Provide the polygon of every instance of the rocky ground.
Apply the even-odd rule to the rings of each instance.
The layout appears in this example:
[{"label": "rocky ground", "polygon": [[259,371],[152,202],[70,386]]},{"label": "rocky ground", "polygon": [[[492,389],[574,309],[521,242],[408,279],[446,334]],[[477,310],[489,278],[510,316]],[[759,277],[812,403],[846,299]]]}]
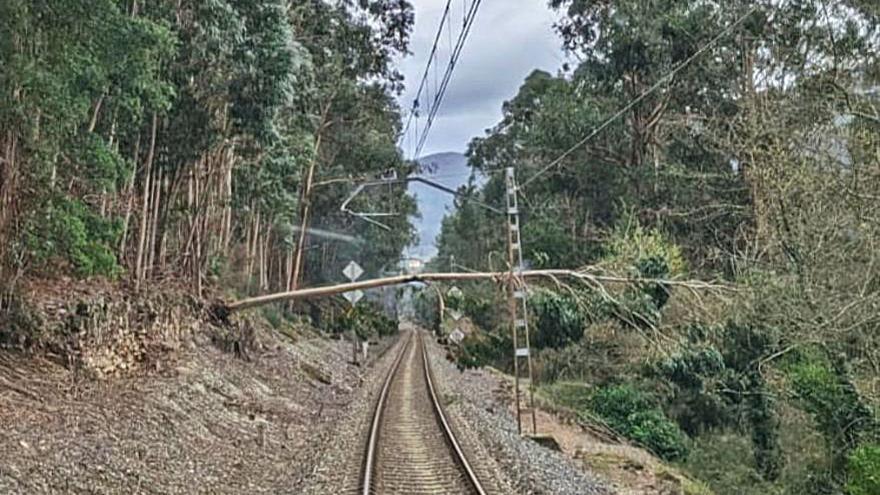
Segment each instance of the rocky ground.
[{"label": "rocky ground", "polygon": [[507,382],[489,372],[480,370],[460,371],[445,358],[445,350],[433,342],[429,347],[435,375],[447,403],[446,410],[452,417],[459,436],[471,439],[469,445],[479,445],[480,457],[490,459],[499,469],[501,478],[507,485],[507,493],[568,495],[581,494],[586,495],[615,493],[604,483],[587,472],[572,459],[563,453],[541,445],[534,441],[519,435],[515,418],[510,409],[512,391],[505,386]]},{"label": "rocky ground", "polygon": [[[177,349],[138,371],[99,378],[37,355],[0,350],[0,458],[0,493],[277,493],[314,494],[356,492],[372,404],[400,343],[392,338],[371,347],[369,364],[353,366],[350,345],[306,330],[278,333],[263,327],[252,337],[247,354],[232,350],[212,333],[193,330]],[[446,358],[444,349],[427,338],[437,386],[462,444],[490,493],[555,494],[673,493],[674,484],[607,468],[606,458],[629,446],[607,446],[544,411],[539,411],[539,430],[553,434],[562,451],[550,449],[518,434],[511,406],[510,379],[490,370],[460,372]]]},{"label": "rocky ground", "polygon": [[346,408],[355,400],[364,383],[364,369],[350,364],[350,346],[313,335],[300,336],[296,342],[279,334],[262,335],[259,350],[249,353],[249,360],[220,349],[207,335],[198,334],[158,371],[102,380],[87,378],[49,361],[16,353],[0,352],[0,486],[1,493],[302,493],[296,483],[312,472],[325,447],[314,439],[331,437]]},{"label": "rocky ground", "polygon": [[[446,351],[439,344],[431,344],[435,372],[448,402],[447,410],[455,419],[461,436],[475,438],[483,456],[491,457],[500,468],[503,477],[510,486],[508,493],[549,494],[703,495],[712,493],[643,449],[629,444],[600,425],[582,425],[572,419],[570,412],[559,409],[537,395],[536,423],[539,436],[551,440],[552,449],[519,435],[517,431],[511,377],[492,369],[459,371],[445,356]],[[526,433],[531,433],[531,414],[523,411],[523,427]],[[526,389],[521,383],[524,405]]]},{"label": "rocky ground", "polygon": [[334,427],[315,437],[320,449],[314,459],[313,467],[296,480],[297,493],[308,495],[357,493],[359,488],[361,468],[374,405],[384,379],[404,341],[400,339],[371,366],[364,376],[363,384],[348,404],[337,416]]}]

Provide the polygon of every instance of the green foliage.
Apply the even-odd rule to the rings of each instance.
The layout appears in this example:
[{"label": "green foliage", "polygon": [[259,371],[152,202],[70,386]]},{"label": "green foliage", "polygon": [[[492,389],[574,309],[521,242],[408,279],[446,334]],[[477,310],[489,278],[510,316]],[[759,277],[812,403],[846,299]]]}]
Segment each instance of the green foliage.
[{"label": "green foliage", "polygon": [[535,349],[552,348],[557,349],[578,342],[583,336],[586,322],[586,318],[577,300],[572,295],[565,295],[545,289],[533,290],[529,297],[530,307],[536,320],[531,343]]},{"label": "green foliage", "polygon": [[470,334],[463,342],[457,353],[457,364],[460,369],[479,368],[486,366],[509,362],[512,348],[512,342],[508,336],[509,332],[486,332]]},{"label": "green foliage", "polygon": [[647,374],[671,389],[664,403],[664,409],[690,436],[696,436],[712,429],[728,425],[734,422],[734,412],[729,402],[718,390],[726,386],[725,382],[730,376],[720,353],[716,348],[710,346],[687,349],[662,359],[648,368]]},{"label": "green foliage", "polygon": [[[748,2],[551,0],[560,17],[556,27],[566,47],[577,54],[578,65],[554,75],[539,70],[528,75],[517,92],[503,107],[501,121],[469,145],[470,164],[488,173],[484,188],[469,188],[459,208],[444,223],[439,257],[479,269],[497,268],[505,253],[505,234],[494,219],[472,206],[470,198],[498,206],[504,201],[504,180],[494,171],[510,165],[529,181],[522,205],[524,254],[534,267],[588,267],[596,272],[646,279],[702,278],[736,281],[737,292],[702,291],[687,302],[663,283],[605,284],[604,291],[578,295],[588,338],[581,342],[560,340],[534,356],[541,380],[578,379],[588,385],[607,383],[609,373],[627,383],[649,383],[667,415],[698,441],[724,435],[734,454],[711,449],[707,441],[700,444],[711,465],[704,470],[696,458],[688,465],[728,493],[840,493],[843,488],[843,456],[865,440],[876,421],[865,404],[877,402],[878,316],[880,226],[871,192],[880,189],[878,105],[880,18],[873,1],[849,0],[838,2]],[[535,315],[555,338],[566,334],[558,326],[571,323],[561,302],[554,300]],[[821,366],[800,363],[793,372],[786,356],[817,343],[833,351]],[[804,455],[790,437],[826,438],[830,449],[809,445]],[[643,337],[645,346],[614,347],[631,336]],[[799,422],[784,417],[799,406]],[[639,418],[656,430],[656,417]],[[606,344],[604,356],[592,351]]]},{"label": "green foliage", "polygon": [[[606,241],[606,251],[599,262],[599,266],[614,273],[618,273],[641,279],[665,279],[674,278],[683,274],[685,262],[678,246],[672,243],[657,229],[647,230],[629,213],[628,218],[617,225]],[[595,312],[594,321],[604,315],[618,320],[626,327],[641,329],[656,327],[661,321],[662,310],[669,300],[670,296],[669,288],[661,282],[642,281],[627,287],[618,297],[613,304],[608,301],[600,301],[592,306],[599,312]]]},{"label": "green foliage", "polygon": [[683,387],[692,388],[701,388],[706,378],[719,373],[725,369],[723,358],[719,351],[712,347],[691,350],[667,357],[654,365],[655,372],[672,382]]},{"label": "green foliage", "polygon": [[666,417],[649,396],[629,385],[606,386],[594,391],[583,384],[571,382],[559,382],[541,388],[541,392],[558,405],[572,409],[580,415],[584,421],[589,422],[594,416],[598,416],[619,433],[651,450],[664,459],[673,460],[686,458],[688,451],[688,439],[675,424]]},{"label": "green foliage", "polygon": [[359,339],[366,340],[375,337],[386,337],[398,333],[398,322],[386,316],[378,305],[366,302],[361,302],[330,322],[329,329],[332,333],[345,334],[354,331]]},{"label": "green foliage", "polygon": [[824,434],[835,458],[835,470],[841,474],[849,454],[876,426],[876,420],[871,410],[862,400],[849,379],[845,371],[824,353],[819,350],[811,350],[800,353],[787,367],[787,373],[794,396],[806,411],[813,415],[820,431]]},{"label": "green foliage", "polygon": [[671,242],[659,229],[647,229],[630,213],[628,217],[621,221],[606,241],[607,254],[603,260],[604,265],[611,267],[633,271],[639,276],[645,278],[658,278],[675,277],[683,275],[686,269],[686,263],[678,246]]},{"label": "green foliage", "polygon": [[[256,280],[259,290],[287,288],[282,270],[272,270],[267,277],[254,277],[254,235],[261,237],[261,270],[289,255],[303,188],[303,171],[314,165],[317,177],[364,177],[395,169],[402,177],[412,171],[397,147],[401,113],[394,96],[401,79],[392,65],[397,54],[405,53],[413,20],[410,2],[308,2],[301,5],[277,0],[211,0],[200,2],[135,2],[70,0],[58,4],[13,0],[0,5],[0,173],[0,245],[0,272],[9,267],[35,274],[49,274],[48,260],[67,258],[78,276],[114,272],[111,257],[130,268],[145,260],[167,266],[187,266],[186,275],[234,281]],[[403,186],[383,195],[370,206],[400,213],[391,220],[391,231],[382,231],[339,212],[338,204],[350,193],[349,183],[335,183],[312,194],[310,220],[321,227],[361,237],[362,245],[323,240],[322,250],[307,244],[306,282],[326,281],[339,272],[330,262],[364,249],[365,269],[374,270],[396,259],[414,236],[408,217],[416,211]],[[125,219],[125,237],[110,243],[87,214],[64,211],[63,202],[100,208],[104,217]],[[146,211],[147,238],[140,242],[139,227]],[[58,216],[73,216],[72,226],[64,227]],[[195,176],[201,180],[199,195],[193,192]],[[65,252],[47,252],[64,243]],[[14,166],[8,182],[6,164]],[[152,126],[157,123],[153,147]],[[146,268],[147,277],[158,271]]]},{"label": "green foliage", "polygon": [[848,456],[847,473],[848,480],[846,488],[849,495],[875,495],[880,493],[880,445],[873,444],[869,444],[857,448]]},{"label": "green foliage", "polygon": [[90,134],[81,138],[80,142],[74,144],[72,160],[79,165],[82,171],[77,173],[77,177],[84,181],[84,185],[96,193],[109,192],[114,192],[119,184],[123,184],[133,171],[130,163],[121,157],[118,152],[110,148],[102,138],[94,134]]},{"label": "green foliage", "polygon": [[284,315],[282,310],[276,305],[268,305],[261,308],[261,312],[266,321],[271,325],[273,329],[278,329],[282,327],[284,323]]},{"label": "green foliage", "polygon": [[485,330],[501,330],[502,325],[505,326],[504,331],[509,332],[505,325],[509,324],[507,318],[507,309],[495,287],[476,285],[472,285],[463,291],[464,298],[461,302],[461,308],[468,317],[479,327]]},{"label": "green foliage", "polygon": [[670,460],[686,458],[688,451],[688,438],[675,423],[669,420],[661,410],[654,405],[650,397],[629,385],[603,387],[590,399],[590,406],[593,412],[602,418],[613,428],[627,437],[643,445],[654,452],[662,458]]},{"label": "green foliage", "polygon": [[749,439],[733,432],[711,432],[694,439],[693,446],[685,465],[688,470],[700,479],[707,481],[713,492],[719,495],[782,495],[786,492],[780,487],[764,480],[750,461],[752,446]]},{"label": "green foliage", "polygon": [[80,201],[61,199],[55,203],[51,203],[42,209],[33,221],[37,223],[29,225],[26,247],[28,255],[33,263],[45,266],[51,263],[66,262],[74,269],[76,274],[83,277],[99,275],[113,277],[121,272],[113,251],[121,233],[121,221],[104,219]]},{"label": "green foliage", "polygon": [[630,415],[622,426],[625,433],[629,438],[648,448],[663,459],[674,460],[685,458],[688,454],[689,449],[686,436],[680,429],[676,423],[672,421],[659,409],[636,412]]}]

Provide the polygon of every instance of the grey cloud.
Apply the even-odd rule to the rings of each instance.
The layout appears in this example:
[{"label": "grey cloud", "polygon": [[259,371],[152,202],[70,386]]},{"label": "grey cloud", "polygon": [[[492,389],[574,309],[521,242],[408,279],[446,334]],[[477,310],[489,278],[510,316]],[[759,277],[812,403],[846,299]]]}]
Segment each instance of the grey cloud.
[{"label": "grey cloud", "polygon": [[[484,1],[469,39],[454,74],[423,154],[446,151],[463,151],[472,137],[480,136],[500,119],[502,103],[514,96],[525,77],[536,68],[556,72],[564,59],[560,41],[551,28],[555,15],[549,11],[545,0],[518,0],[514,1]],[[400,64],[407,80],[407,91],[401,99],[401,106],[406,109],[410,108],[428,56],[445,0],[414,0],[417,22],[411,49],[415,53]],[[453,26],[457,28],[461,21],[461,0],[453,0]],[[444,35],[440,70],[441,76],[448,54],[447,41]]]}]

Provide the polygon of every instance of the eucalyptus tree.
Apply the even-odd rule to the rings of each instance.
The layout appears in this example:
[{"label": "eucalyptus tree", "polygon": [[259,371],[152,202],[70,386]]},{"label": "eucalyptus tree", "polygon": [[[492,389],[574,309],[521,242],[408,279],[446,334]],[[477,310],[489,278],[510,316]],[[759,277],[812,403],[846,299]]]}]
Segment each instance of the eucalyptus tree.
[{"label": "eucalyptus tree", "polygon": [[[303,216],[301,208],[313,202],[313,184],[320,174],[369,175],[391,168],[407,170],[394,145],[400,125],[399,112],[391,97],[402,82],[392,63],[395,56],[404,53],[412,23],[412,7],[405,1],[284,2],[280,0],[141,1],[66,1],[59,4],[13,1],[0,4],[0,94],[0,253],[5,283],[13,271],[21,276],[68,265],[82,275],[128,275],[137,285],[159,276],[188,276],[200,293],[206,276],[234,276],[263,289],[284,288],[291,282],[297,245],[303,253],[309,217],[333,216],[347,191],[340,187],[329,189],[335,196]],[[397,221],[392,251],[411,239],[409,224]],[[396,191],[395,201],[404,201],[403,191]]]},{"label": "eucalyptus tree", "polygon": [[174,89],[161,75],[161,65],[174,49],[174,35],[161,24],[133,18],[115,1],[88,2],[72,0],[58,5],[41,2],[4,2],[0,9],[0,58],[3,68],[0,78],[0,132],[3,145],[0,154],[0,248],[4,268],[19,272],[42,268],[48,258],[59,257],[83,275],[115,271],[115,250],[119,227],[108,212],[113,209],[113,194],[132,174],[136,160],[128,143],[133,122],[139,122],[143,113],[168,108]]},{"label": "eucalyptus tree", "polygon": [[[393,66],[394,56],[405,54],[413,21],[413,10],[409,2],[400,0],[379,0],[358,2],[346,1],[334,3],[312,2],[292,10],[294,24],[311,34],[302,41],[311,52],[314,70],[310,78],[310,92],[299,102],[301,126],[313,134],[313,149],[307,166],[303,168],[299,199],[300,209],[295,223],[299,231],[289,257],[287,287],[292,288],[298,285],[304,274],[309,226],[315,222],[323,224],[338,214],[339,207],[348,191],[337,186],[322,190],[321,177],[373,178],[392,169],[406,175],[409,166],[402,162],[395,144],[400,128],[399,110],[388,95],[400,90],[402,77]],[[396,222],[395,230],[406,245],[411,239],[411,227],[405,222]],[[398,187],[396,196],[398,201],[405,202],[405,193]],[[400,241],[388,245],[399,256]],[[401,211],[402,216],[410,213],[411,205]],[[378,266],[384,264],[389,259],[377,259]]]}]

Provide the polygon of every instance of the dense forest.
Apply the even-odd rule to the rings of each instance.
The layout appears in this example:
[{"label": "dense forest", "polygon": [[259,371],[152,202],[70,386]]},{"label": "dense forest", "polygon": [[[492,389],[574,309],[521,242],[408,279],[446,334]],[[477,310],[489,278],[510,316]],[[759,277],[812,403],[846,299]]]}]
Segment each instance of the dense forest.
[{"label": "dense forest", "polygon": [[[414,166],[403,159],[396,146],[402,120],[395,99],[402,83],[393,60],[406,52],[414,14],[409,2],[393,0],[349,1],[214,0],[204,1],[75,0],[58,2],[14,0],[0,2],[0,282],[10,292],[24,279],[62,274],[80,278],[99,276],[130,283],[136,288],[172,278],[190,285],[198,295],[210,285],[251,293],[288,288],[333,277],[356,253],[371,271],[395,259],[414,236],[406,215],[416,209],[401,187],[388,188],[370,197],[374,205],[405,213],[391,220],[391,231],[372,229],[339,212],[339,205],[350,192],[352,180],[373,178],[391,170],[406,175]],[[308,233],[345,231],[343,240]]]},{"label": "dense forest", "polygon": [[[680,466],[717,493],[880,494],[880,340],[880,272],[878,268],[880,159],[880,7],[876,2],[853,0],[672,1],[550,1],[562,18],[555,27],[575,63],[556,75],[535,70],[503,108],[503,120],[469,145],[470,164],[490,179],[483,187],[467,187],[455,213],[444,220],[436,267],[507,270],[506,223],[478,203],[504,205],[504,167],[515,166],[520,184],[524,253],[532,268],[576,268],[589,275],[612,274],[645,280],[625,287],[563,281],[532,286],[531,309],[539,396],[574,410],[590,423],[600,422]],[[495,365],[510,370],[512,347],[503,293],[492,284],[466,284],[461,307],[482,330],[468,337],[458,358],[463,366]],[[692,279],[715,282],[718,290],[700,290],[662,283]]]}]

